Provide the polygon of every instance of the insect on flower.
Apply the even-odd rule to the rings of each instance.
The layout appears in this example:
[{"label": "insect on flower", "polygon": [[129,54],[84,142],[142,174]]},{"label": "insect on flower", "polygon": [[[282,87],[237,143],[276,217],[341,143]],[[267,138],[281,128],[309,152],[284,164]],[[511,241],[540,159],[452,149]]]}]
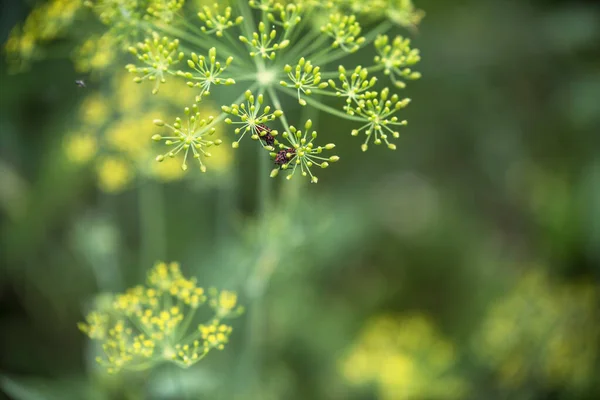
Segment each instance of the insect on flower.
[{"label": "insect on flower", "polygon": [[258,124],[255,129],[258,134],[260,138],[260,139],[264,141],[266,145],[270,146],[274,146],[275,142],[275,139],[272,133],[272,129],[268,127],[264,124]]},{"label": "insect on flower", "polygon": [[288,149],[283,149],[279,151],[276,155],[274,160],[275,164],[280,166],[281,169],[285,164],[289,164],[296,154],[296,150],[293,148],[286,148]]},{"label": "insect on flower", "polygon": [[85,88],[86,86],[85,81],[83,80],[75,80],[76,85],[81,88]]}]

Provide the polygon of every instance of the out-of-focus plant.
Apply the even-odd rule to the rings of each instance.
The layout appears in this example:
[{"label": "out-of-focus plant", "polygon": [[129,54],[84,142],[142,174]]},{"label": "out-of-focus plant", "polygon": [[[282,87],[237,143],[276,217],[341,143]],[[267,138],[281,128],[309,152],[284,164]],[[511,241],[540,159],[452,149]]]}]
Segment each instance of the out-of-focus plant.
[{"label": "out-of-focus plant", "polygon": [[[54,39],[73,38],[79,43],[71,52],[77,71],[109,77],[113,84],[111,95],[92,93],[81,103],[78,126],[67,135],[65,149],[68,159],[76,163],[94,162],[100,189],[115,193],[129,186],[137,176],[152,177],[166,181],[180,179],[193,162],[202,172],[227,168],[233,157],[228,153],[239,146],[244,137],[256,141],[265,167],[259,182],[260,224],[280,226],[282,219],[268,219],[269,190],[266,164],[271,157],[270,176],[306,177],[313,183],[318,182],[317,171],[339,161],[331,131],[317,128],[318,112],[356,123],[347,133],[362,137],[361,149],[365,152],[373,143],[395,150],[400,128],[407,124],[401,112],[411,101],[400,94],[407,82],[422,77],[414,68],[421,56],[407,38],[396,34],[395,27],[414,30],[424,15],[410,0],[330,0],[322,2],[310,0],[243,0],[199,5],[197,1],[171,0],[52,0],[34,10],[25,23],[12,31],[5,47],[11,66],[21,69],[34,60],[61,54]],[[111,372],[148,369],[165,360],[184,366],[192,365],[214,348],[223,348],[232,328],[222,323],[236,305],[236,296],[228,292],[208,292],[208,302],[217,314],[209,323],[188,334],[197,307],[207,300],[203,290],[182,276],[177,265],[159,264],[149,272],[147,287],[136,286],[90,314],[80,328],[92,339],[101,341],[104,354],[97,360]],[[265,250],[247,278],[253,309],[258,309],[269,279],[284,257]],[[140,191],[141,253],[160,242],[147,221],[162,218],[158,193]],[[284,111],[281,96],[288,96],[305,109],[302,117]],[[124,64],[129,80],[113,70],[123,59],[118,52],[126,53],[130,61]],[[298,200],[298,186],[294,186],[286,206]],[[262,323],[257,311],[249,325],[256,327]],[[131,87],[133,82],[148,90],[146,96]],[[161,151],[152,150],[152,141],[165,145]],[[353,55],[367,53],[361,66]],[[222,132],[229,126],[232,134],[228,139]],[[98,23],[87,24],[91,15]],[[151,157],[160,163],[147,164]]]},{"label": "out-of-focus plant", "polygon": [[[67,135],[65,141],[65,152],[68,159],[77,164],[93,163],[97,172],[98,186],[104,191],[114,193],[127,188],[137,176],[147,177],[166,182],[182,179],[184,175],[181,166],[184,161],[182,156],[163,163],[154,162],[152,143],[146,139],[157,133],[156,129],[148,119],[158,115],[168,118],[175,115],[193,96],[185,90],[185,86],[173,81],[163,88],[160,105],[137,90],[136,86],[126,74],[119,74],[114,77],[109,95],[93,92],[83,100],[80,107],[76,124]],[[210,152],[215,155],[215,163],[211,165],[218,174],[226,173],[231,165],[232,159],[230,146],[213,146]],[[215,107],[209,102],[204,102],[198,113],[206,117],[214,113]],[[212,135],[213,140],[220,143],[227,140],[223,135],[223,129],[219,126]]]},{"label": "out-of-focus plant", "polygon": [[[80,70],[104,69],[117,59],[112,49],[128,49],[135,59],[126,66],[136,82],[151,82],[151,93],[161,96],[166,82],[176,80],[186,82],[197,104],[187,104],[187,110],[202,109],[201,102],[222,86],[234,86],[238,95],[222,105],[222,110],[202,119],[195,111],[170,125],[160,120],[170,131],[154,136],[157,141],[163,140],[170,149],[157,157],[158,162],[180,154],[196,159],[201,170],[206,171],[207,148],[218,143],[208,138],[222,121],[236,126],[234,133],[240,137],[231,141],[235,148],[246,133],[263,147],[276,165],[270,176],[277,177],[279,170],[287,170],[287,179],[297,175],[308,176],[313,184],[318,181],[315,168],[326,168],[340,158],[323,152],[335,148],[335,143],[322,142],[310,127],[313,123],[285,117],[279,94],[288,95],[297,99],[300,104],[356,123],[351,136],[363,136],[361,147],[365,152],[371,143],[396,149],[393,139],[400,137],[399,129],[407,123],[401,116],[401,111],[411,101],[394,92],[406,87],[406,81],[420,78],[420,73],[411,70],[420,59],[419,51],[411,47],[410,40],[400,36],[389,36],[394,25],[414,29],[425,15],[408,0],[333,0],[322,2],[311,1],[241,0],[231,4],[217,3],[201,6],[183,1],[141,0],[53,0],[47,5],[36,9],[22,26],[14,29],[6,45],[9,58],[20,66],[41,55],[42,43],[68,34],[80,25],[73,22],[83,17],[82,5],[91,10],[105,28],[83,38],[81,45],[73,54]],[[106,189],[122,186],[130,177],[122,161],[108,159],[102,169],[120,178]],[[369,52],[371,45],[377,54],[368,65],[351,65],[347,55],[361,51]],[[92,140],[78,140],[74,147],[88,153],[92,147]],[[323,130],[319,136],[326,140],[330,133]],[[188,169],[185,160],[180,166]]]},{"label": "out-of-focus plant", "polygon": [[474,348],[480,361],[496,373],[500,383],[509,388],[515,389],[532,382],[543,385],[547,389],[566,388],[575,390],[588,388],[594,381],[594,368],[600,334],[598,306],[598,293],[592,284],[562,285],[554,284],[543,272],[535,271],[523,276],[513,290],[497,301],[489,310],[474,340]]},{"label": "out-of-focus plant", "polygon": [[457,356],[453,344],[441,336],[429,319],[423,315],[417,314],[408,316],[379,316],[368,321],[356,341],[340,364],[341,373],[351,385],[374,385],[382,399],[393,400],[422,398],[433,399],[463,399],[467,392],[467,384],[455,371]]},{"label": "out-of-focus plant", "polygon": [[[159,262],[148,272],[147,285],[134,287],[121,294],[112,295],[109,302],[88,314],[85,323],[80,323],[79,328],[93,340],[99,341],[102,345],[103,355],[97,357],[97,362],[106,367],[109,373],[114,373],[124,370],[142,370],[151,368],[162,362],[172,362],[182,367],[189,367],[202,359],[213,349],[223,349],[232,331],[232,327],[224,323],[224,320],[238,316],[243,310],[237,303],[237,293],[212,288],[207,291],[197,285],[196,280],[184,277],[180,270],[179,264]],[[197,309],[207,304],[213,310],[214,316],[206,323],[196,324]]]}]

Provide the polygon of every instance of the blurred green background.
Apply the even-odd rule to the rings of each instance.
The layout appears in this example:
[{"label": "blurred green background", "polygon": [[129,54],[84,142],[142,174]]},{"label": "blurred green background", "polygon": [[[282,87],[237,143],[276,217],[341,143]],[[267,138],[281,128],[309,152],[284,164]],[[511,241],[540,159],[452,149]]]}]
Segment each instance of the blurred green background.
[{"label": "blurred green background", "polygon": [[[4,60],[0,72],[0,261],[0,389],[11,399],[420,399],[592,399],[600,397],[600,35],[600,9],[594,1],[421,0],[416,4],[428,13],[412,43],[422,51],[421,78],[404,91],[413,101],[403,114],[409,122],[394,152],[375,147],[362,154],[359,142],[348,134],[353,126],[328,115],[311,115],[324,138],[334,138],[342,161],[321,173],[318,186],[274,180],[271,201],[264,205],[263,176],[270,170],[248,145],[229,155],[229,164],[211,176],[190,168],[184,179],[165,183],[147,174],[134,177],[118,192],[104,190],[94,163],[76,167],[65,153],[65,142],[73,131],[81,129],[81,106],[97,93],[115,101],[135,91],[114,77],[80,74],[68,59],[69,39],[56,43],[56,57],[37,62],[26,72],[11,75]],[[196,276],[199,285],[236,290],[247,313],[231,322],[234,329],[228,346],[186,371],[166,364],[145,374],[106,376],[93,363],[94,348],[77,327],[100,293],[121,291],[144,281],[146,273],[156,260],[179,261],[186,276]],[[0,41],[4,43],[11,28],[27,16],[35,2],[4,1],[0,9]],[[283,104],[287,115],[305,118],[294,101]],[[78,88],[73,80],[86,78],[87,88]]]}]

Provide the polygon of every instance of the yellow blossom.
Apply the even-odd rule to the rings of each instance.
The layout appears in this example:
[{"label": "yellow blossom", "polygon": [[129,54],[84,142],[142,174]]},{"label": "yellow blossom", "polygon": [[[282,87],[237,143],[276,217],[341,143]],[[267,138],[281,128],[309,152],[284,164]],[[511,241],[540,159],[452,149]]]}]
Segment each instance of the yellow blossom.
[{"label": "yellow blossom", "polygon": [[132,115],[117,121],[110,125],[106,133],[106,143],[109,148],[119,153],[128,159],[134,161],[151,161],[151,154],[148,152],[151,145],[150,137],[154,128],[153,124],[147,123],[148,117],[144,115],[140,116],[136,115]]},{"label": "yellow blossom", "polygon": [[80,72],[98,71],[107,68],[115,59],[115,55],[114,46],[117,44],[115,38],[109,33],[100,36],[96,35],[89,38],[76,50],[73,56],[76,70]]},{"label": "yellow blossom", "polygon": [[[80,330],[92,339],[100,341],[103,352],[96,360],[112,374],[124,369],[139,370],[150,368],[162,362],[172,362],[182,367],[189,367],[203,358],[213,349],[222,350],[227,343],[233,327],[221,322],[222,315],[217,312],[208,324],[198,324],[195,329],[190,329],[197,308],[205,303],[204,289],[196,285],[195,279],[189,279],[183,276],[178,263],[169,263],[159,262],[148,273],[147,286],[136,286],[123,293],[114,295],[111,309],[91,312],[86,318],[86,322],[78,325]],[[224,291],[230,305],[233,298],[237,299],[236,293]],[[230,312],[228,317],[234,316]]]},{"label": "yellow blossom", "polygon": [[543,272],[533,271],[522,276],[513,289],[491,306],[474,340],[474,350],[483,364],[496,371],[498,378],[502,385],[515,388],[525,385],[530,380],[547,387],[552,387],[558,384],[566,387],[583,388],[593,382],[594,355],[598,349],[597,336],[600,332],[599,316],[596,307],[598,295],[592,284],[556,285]]},{"label": "yellow blossom", "polygon": [[227,291],[223,291],[220,293],[219,300],[219,307],[224,310],[228,311],[234,308],[237,302],[237,296],[235,293]]},{"label": "yellow blossom", "polygon": [[99,126],[105,123],[109,116],[110,110],[109,100],[105,97],[99,94],[93,94],[85,98],[80,108],[80,113],[81,119],[86,125]]},{"label": "yellow blossom", "polygon": [[95,137],[90,134],[75,134],[68,138],[65,144],[66,149],[65,149],[68,159],[78,164],[86,162],[93,158],[97,151],[97,141]]},{"label": "yellow blossom", "polygon": [[133,112],[143,111],[142,105],[146,97],[146,93],[136,83],[132,81],[130,77],[127,73],[123,72],[115,77],[114,86],[115,91],[114,104],[116,111],[126,114]]},{"label": "yellow blossom", "polygon": [[107,192],[118,192],[124,189],[130,182],[132,178],[132,172],[130,166],[121,159],[112,157],[106,157],[100,161],[97,167],[99,184],[101,189]]},{"label": "yellow blossom", "polygon": [[353,386],[374,383],[382,399],[396,400],[422,398],[435,399],[444,399],[463,398],[466,392],[466,383],[452,371],[457,361],[452,344],[440,336],[429,319],[421,315],[399,317],[385,316],[377,317],[369,322],[340,365],[344,376]]}]

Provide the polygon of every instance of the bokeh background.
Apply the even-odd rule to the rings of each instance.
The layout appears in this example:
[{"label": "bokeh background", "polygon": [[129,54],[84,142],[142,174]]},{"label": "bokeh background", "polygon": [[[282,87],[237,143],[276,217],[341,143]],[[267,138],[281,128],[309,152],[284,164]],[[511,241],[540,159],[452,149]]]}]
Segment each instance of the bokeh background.
[{"label": "bokeh background", "polygon": [[[428,13],[412,43],[422,51],[421,78],[405,90],[413,102],[404,113],[409,122],[394,152],[379,147],[362,154],[359,142],[348,134],[353,126],[328,115],[311,115],[323,137],[334,138],[342,161],[321,173],[319,185],[296,184],[282,179],[266,190],[260,177],[270,170],[247,145],[234,152],[226,145],[206,175],[192,168],[183,177],[178,168],[150,167],[146,160],[157,151],[147,139],[155,131],[149,120],[189,102],[175,86],[167,89],[160,103],[133,84],[120,67],[107,74],[84,73],[68,58],[74,47],[72,39],[56,40],[47,56],[22,73],[12,74],[4,58],[0,72],[0,327],[0,390],[10,399],[507,399],[599,399],[600,393],[600,9],[595,1],[422,0],[416,3]],[[235,289],[247,312],[235,321],[230,345],[188,370],[164,364],[145,374],[107,376],[94,364],[92,345],[76,327],[101,293],[118,292],[140,283],[156,260],[180,261],[185,274],[196,277],[200,285]],[[0,11],[0,42],[4,43],[13,25],[22,22],[37,2],[2,1]],[[283,105],[288,116],[304,117],[294,101]],[[103,142],[79,134],[100,131]],[[88,87],[80,89],[73,81],[84,78]]]}]

